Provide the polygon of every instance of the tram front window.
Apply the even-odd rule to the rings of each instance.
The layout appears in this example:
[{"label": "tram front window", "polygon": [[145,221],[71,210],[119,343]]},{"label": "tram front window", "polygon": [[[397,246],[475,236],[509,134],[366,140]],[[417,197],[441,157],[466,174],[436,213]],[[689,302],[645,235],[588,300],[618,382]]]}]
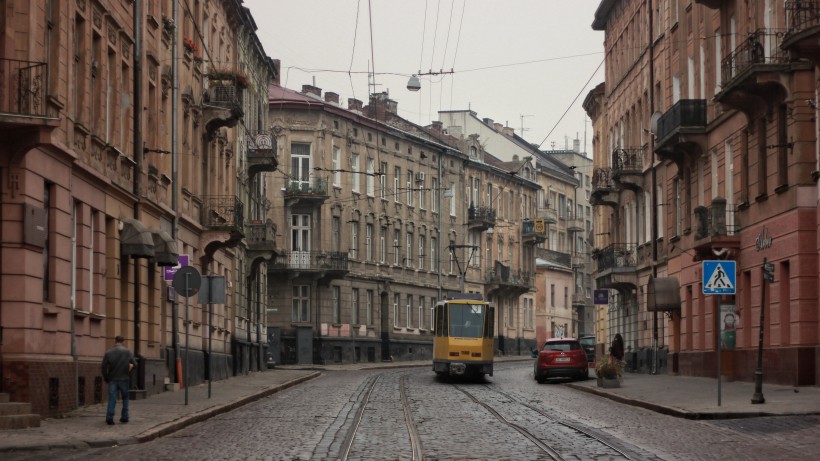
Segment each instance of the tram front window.
[{"label": "tram front window", "polygon": [[450,304],[450,336],[454,337],[477,338],[482,338],[484,313],[485,306],[481,305],[472,305]]}]

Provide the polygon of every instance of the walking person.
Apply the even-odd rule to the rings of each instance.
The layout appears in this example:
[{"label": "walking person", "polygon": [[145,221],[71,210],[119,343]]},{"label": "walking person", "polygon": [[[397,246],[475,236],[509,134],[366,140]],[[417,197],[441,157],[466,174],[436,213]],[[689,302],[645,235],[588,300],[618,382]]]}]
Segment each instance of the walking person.
[{"label": "walking person", "polygon": [[618,366],[619,374],[622,374],[622,369],[624,354],[624,341],[620,333],[617,333],[613,339],[610,349],[610,360],[614,361]]},{"label": "walking person", "polygon": [[114,419],[117,396],[119,395],[122,400],[122,408],[120,422],[127,423],[129,419],[129,394],[130,372],[136,365],[133,354],[129,349],[124,346],[124,338],[119,335],[115,337],[115,343],[113,347],[106,352],[103,359],[101,368],[103,379],[108,385],[108,403],[106,417],[106,422],[109,426],[114,424]]}]

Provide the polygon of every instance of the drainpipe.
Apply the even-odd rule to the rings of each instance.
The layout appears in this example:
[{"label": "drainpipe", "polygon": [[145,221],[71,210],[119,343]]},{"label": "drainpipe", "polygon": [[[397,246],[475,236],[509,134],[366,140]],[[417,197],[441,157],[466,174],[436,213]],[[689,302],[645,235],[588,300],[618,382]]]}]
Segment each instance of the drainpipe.
[{"label": "drainpipe", "polygon": [[[172,36],[172,119],[171,129],[172,135],[171,155],[172,165],[172,201],[173,221],[171,237],[176,241],[178,232],[179,221],[178,204],[178,132],[178,103],[179,95],[178,72],[178,52],[177,39],[179,31],[178,11],[179,7],[178,0],[173,0],[173,21],[175,26]],[[175,378],[174,382],[179,383],[181,366],[178,324],[179,312],[179,305],[175,295],[172,303],[172,346],[174,353],[175,365],[171,373]]]},{"label": "drainpipe", "polygon": [[[650,216],[652,221],[651,225],[652,273],[653,278],[657,277],[658,249],[657,240],[658,236],[657,221],[657,209],[658,205],[656,172],[654,146],[655,134],[651,133],[649,137],[649,147],[650,151],[649,156],[651,163],[651,184],[652,190],[650,194],[652,203]],[[653,18],[652,0],[648,0],[649,52],[649,106],[650,114],[654,114],[655,109],[654,92],[655,80],[654,65],[654,51]],[[658,314],[655,310],[653,313],[653,339],[651,373],[657,375],[658,335]]]},{"label": "drainpipe", "polygon": [[[142,127],[142,27],[142,9],[141,0],[134,0],[134,60],[133,73],[134,85],[133,124],[134,135],[133,144],[133,152],[135,164],[135,170],[133,188],[133,192],[135,196],[134,211],[134,218],[140,220],[140,201],[143,158]],[[138,365],[137,390],[142,388],[142,379],[145,371],[144,362],[141,356],[141,313],[140,264],[138,259],[134,259],[134,355],[139,358]]]}]

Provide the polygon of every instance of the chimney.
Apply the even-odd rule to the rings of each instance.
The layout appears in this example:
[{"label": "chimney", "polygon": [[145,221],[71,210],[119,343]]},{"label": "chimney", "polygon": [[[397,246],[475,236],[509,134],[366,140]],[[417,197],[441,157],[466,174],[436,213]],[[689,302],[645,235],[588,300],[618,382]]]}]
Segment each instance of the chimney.
[{"label": "chimney", "polygon": [[442,133],[443,129],[443,122],[441,121],[433,121],[432,124],[432,128],[435,132],[440,133]]},{"label": "chimney", "polygon": [[388,113],[393,114],[397,114],[397,102],[390,99],[387,92],[382,92],[380,93],[375,93],[370,95],[370,101],[366,111],[368,116],[376,120],[382,121],[386,121]]},{"label": "chimney", "polygon": [[580,147],[580,139],[576,138],[573,142],[573,148],[574,152],[579,153],[581,152]]},{"label": "chimney", "polygon": [[500,123],[494,123],[493,126],[494,130],[498,132],[502,132],[503,128],[503,125]]},{"label": "chimney", "polygon": [[302,85],[302,93],[308,95],[312,95],[320,99],[321,99],[322,93],[322,89],[312,85],[303,84],[305,85]]},{"label": "chimney", "polygon": [[363,106],[363,102],[360,100],[352,98],[348,98],[348,110],[362,112]]},{"label": "chimney", "polygon": [[271,82],[272,83],[278,86],[280,85],[281,62],[279,59],[271,59],[272,63],[275,70],[275,74]]},{"label": "chimney", "polygon": [[324,98],[326,102],[331,103],[338,105],[340,100],[339,95],[338,93],[332,92],[326,92]]},{"label": "chimney", "polygon": [[483,121],[485,124],[492,127],[494,123],[494,122],[492,119],[488,118],[484,118]]},{"label": "chimney", "polygon": [[505,126],[503,129],[503,134],[509,137],[513,137],[514,133],[514,129],[511,127]]}]

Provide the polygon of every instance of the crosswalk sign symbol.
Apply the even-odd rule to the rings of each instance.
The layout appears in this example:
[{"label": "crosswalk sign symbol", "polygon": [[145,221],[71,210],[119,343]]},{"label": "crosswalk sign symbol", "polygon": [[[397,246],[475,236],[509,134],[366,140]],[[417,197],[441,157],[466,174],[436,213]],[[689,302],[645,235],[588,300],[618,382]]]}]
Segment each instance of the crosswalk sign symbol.
[{"label": "crosswalk sign symbol", "polygon": [[703,294],[736,294],[736,261],[703,261],[702,269],[703,279]]}]

